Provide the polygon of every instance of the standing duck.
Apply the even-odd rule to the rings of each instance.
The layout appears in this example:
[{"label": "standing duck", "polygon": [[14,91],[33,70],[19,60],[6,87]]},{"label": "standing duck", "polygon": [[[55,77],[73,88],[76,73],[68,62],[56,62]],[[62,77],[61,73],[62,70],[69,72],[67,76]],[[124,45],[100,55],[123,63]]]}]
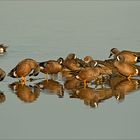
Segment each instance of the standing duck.
[{"label": "standing duck", "polygon": [[63,63],[63,58],[59,57],[61,58],[59,58],[56,60],[50,60],[42,62],[39,63],[40,69],[41,72],[47,74],[45,75],[52,74],[50,75],[54,74],[57,74],[62,71],[63,65],[62,67]]},{"label": "standing duck", "polygon": [[101,75],[100,70],[96,67],[94,68],[88,67],[85,68],[80,70],[80,72],[76,75],[76,79],[80,80],[80,81],[84,82],[84,87],[88,86],[87,85],[87,83],[91,82],[91,81],[96,79]]},{"label": "standing duck", "polygon": [[15,78],[19,78],[23,79],[20,81],[24,84],[26,84],[26,76],[29,76],[27,75],[31,76],[34,75],[32,76],[37,76],[39,74],[40,68],[38,64],[35,60],[28,58],[26,59],[25,59],[19,62],[8,74],[8,76]]}]

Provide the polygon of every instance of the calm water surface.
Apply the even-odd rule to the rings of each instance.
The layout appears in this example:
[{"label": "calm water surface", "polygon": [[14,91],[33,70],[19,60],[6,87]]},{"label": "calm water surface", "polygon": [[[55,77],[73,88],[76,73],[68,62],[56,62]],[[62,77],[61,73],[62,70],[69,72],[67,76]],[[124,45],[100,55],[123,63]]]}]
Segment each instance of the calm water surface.
[{"label": "calm water surface", "polygon": [[[65,58],[69,52],[75,52],[78,57],[82,58],[86,55],[90,55],[97,59],[107,59],[111,48],[116,47],[122,50],[125,49],[136,51],[140,51],[140,2],[136,1],[132,2],[128,1],[99,1],[101,2],[93,1],[41,1],[0,1],[0,41],[9,44],[8,52],[4,55],[0,56],[0,67],[4,69],[7,73],[21,60],[25,58],[32,58],[38,61],[42,61],[50,59],[56,59],[61,56]],[[34,101],[30,103],[26,103],[23,101],[26,97],[22,97],[24,93],[31,92],[29,86],[42,81],[44,79],[28,82],[28,86],[21,90],[21,96],[16,94],[8,85],[18,80],[7,77],[0,83],[0,90],[5,96],[6,100],[0,104],[0,139],[81,139],[140,139],[140,120],[139,122],[140,114],[140,90],[135,90],[126,94],[123,102],[118,102],[114,96],[112,96],[100,103],[97,108],[92,108],[84,104],[84,101],[76,98],[71,98],[67,90],[64,90],[64,97],[60,98],[56,95],[47,91],[35,92]],[[44,74],[39,74],[38,78],[44,78]],[[59,78],[57,81],[63,85],[63,81]],[[126,80],[126,86],[128,83]]]}]

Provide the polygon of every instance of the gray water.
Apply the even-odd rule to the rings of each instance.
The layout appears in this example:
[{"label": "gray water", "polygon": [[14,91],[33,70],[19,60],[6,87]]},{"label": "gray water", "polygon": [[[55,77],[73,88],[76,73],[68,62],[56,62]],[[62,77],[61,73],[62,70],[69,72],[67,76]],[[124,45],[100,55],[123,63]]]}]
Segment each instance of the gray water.
[{"label": "gray water", "polygon": [[[0,56],[0,67],[4,69],[7,73],[20,61],[25,58],[32,58],[38,61],[42,61],[52,59],[56,59],[61,56],[65,58],[69,53],[74,52],[78,57],[82,58],[87,55],[91,55],[96,59],[107,59],[110,49],[116,47],[121,50],[125,49],[135,51],[140,51],[140,1],[84,1],[32,1],[12,1],[0,1],[0,41],[10,45],[5,55]],[[66,90],[62,99],[55,95],[41,91],[37,99],[31,103],[26,103],[19,98],[9,87],[8,85],[18,80],[7,76],[0,84],[0,89],[6,97],[6,100],[0,104],[0,139],[52,139],[140,139],[140,108],[140,95],[139,90],[126,95],[123,101],[119,102],[113,97],[99,104],[98,108],[92,108],[84,104],[83,100],[70,98]],[[41,81],[41,80],[27,83],[33,85],[33,84]],[[38,78],[43,78],[44,74],[39,74]]]}]

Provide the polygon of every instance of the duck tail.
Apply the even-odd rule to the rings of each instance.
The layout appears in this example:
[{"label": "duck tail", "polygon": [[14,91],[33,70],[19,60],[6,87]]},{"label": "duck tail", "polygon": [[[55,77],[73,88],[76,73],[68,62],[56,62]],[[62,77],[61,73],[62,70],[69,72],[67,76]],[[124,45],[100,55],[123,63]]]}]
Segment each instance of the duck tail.
[{"label": "duck tail", "polygon": [[140,55],[137,60],[137,62],[140,62]]},{"label": "duck tail", "polygon": [[2,76],[1,78],[0,76],[0,81],[2,81],[5,77],[6,76]]},{"label": "duck tail", "polygon": [[18,77],[17,76],[15,72],[16,70],[16,68],[14,68],[6,75],[11,77],[14,78]]},{"label": "duck tail", "polygon": [[39,74],[40,70],[40,66],[37,66],[33,71],[30,75],[29,73],[29,76],[37,76]]}]

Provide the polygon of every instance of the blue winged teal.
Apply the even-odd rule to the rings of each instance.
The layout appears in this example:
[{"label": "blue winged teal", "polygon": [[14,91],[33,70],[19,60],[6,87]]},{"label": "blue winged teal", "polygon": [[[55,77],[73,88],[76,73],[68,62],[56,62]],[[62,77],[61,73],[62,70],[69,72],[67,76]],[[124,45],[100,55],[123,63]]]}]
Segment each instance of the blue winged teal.
[{"label": "blue winged teal", "polygon": [[6,52],[6,51],[8,47],[8,45],[6,44],[0,44],[0,53],[2,53]]},{"label": "blue winged teal", "polygon": [[85,67],[90,67],[95,68],[93,67],[97,66],[97,64],[98,64],[96,60],[93,60],[92,56],[85,56],[83,60],[84,60],[85,64]]},{"label": "blue winged teal", "polygon": [[63,58],[59,57],[61,58],[58,58],[58,60],[50,60],[42,62],[39,63],[40,69],[41,72],[47,74],[52,74],[50,75],[55,74],[57,74],[62,71],[63,65],[63,60],[64,62]]},{"label": "blue winged teal", "polygon": [[90,56],[86,56],[85,58],[84,56],[84,61],[87,65],[85,66],[90,67],[94,69],[95,68],[99,70],[100,72],[100,76],[101,74],[100,80],[104,78],[102,77],[106,78],[110,77],[113,73],[113,69],[114,70],[112,66],[113,64],[114,59],[113,61],[109,60],[104,61],[100,60],[92,60],[94,59]]},{"label": "blue winged teal", "polygon": [[124,61],[129,63],[134,64],[138,62],[140,62],[140,52],[127,51],[127,50],[120,51],[116,48],[112,48],[114,49],[111,49],[109,59],[113,54],[114,56],[115,60],[117,56],[122,55],[124,57]]},{"label": "blue winged teal", "polygon": [[100,76],[101,74],[99,69],[95,67],[96,68],[87,67],[85,68],[80,70],[78,74],[76,76],[77,79],[84,82],[84,87],[85,87],[88,85],[86,84],[94,80]]},{"label": "blue winged teal", "polygon": [[113,64],[114,60],[111,59],[103,61],[101,60],[92,60],[94,59],[90,56],[86,56],[85,58],[84,56],[84,61],[87,65],[88,66],[93,68],[98,67],[96,68],[100,69],[101,73],[104,74],[111,75],[113,70]]},{"label": "blue winged teal", "polygon": [[19,62],[8,74],[8,76],[15,78],[21,78],[22,80],[21,82],[24,84],[26,84],[26,76],[29,76],[27,75],[31,76],[34,75],[32,76],[37,76],[39,74],[40,70],[40,68],[38,64],[35,60],[28,58],[26,59],[25,59]]},{"label": "blue winged teal", "polygon": [[6,74],[4,70],[0,68],[0,81],[1,81],[5,78]]},{"label": "blue winged teal", "polygon": [[137,66],[130,64],[126,62],[124,62],[124,57],[122,55],[118,55],[120,56],[117,56],[117,58],[114,62],[114,65],[117,69],[120,74],[126,77],[130,80],[131,77],[134,76],[138,76],[139,72],[139,69],[135,67]]},{"label": "blue winged teal", "polygon": [[66,68],[72,71],[77,71],[81,69],[81,64],[79,63],[80,61],[78,60],[81,60],[77,58],[76,55],[77,54],[71,53],[69,54],[68,55],[65,59],[63,64],[65,68]]}]

